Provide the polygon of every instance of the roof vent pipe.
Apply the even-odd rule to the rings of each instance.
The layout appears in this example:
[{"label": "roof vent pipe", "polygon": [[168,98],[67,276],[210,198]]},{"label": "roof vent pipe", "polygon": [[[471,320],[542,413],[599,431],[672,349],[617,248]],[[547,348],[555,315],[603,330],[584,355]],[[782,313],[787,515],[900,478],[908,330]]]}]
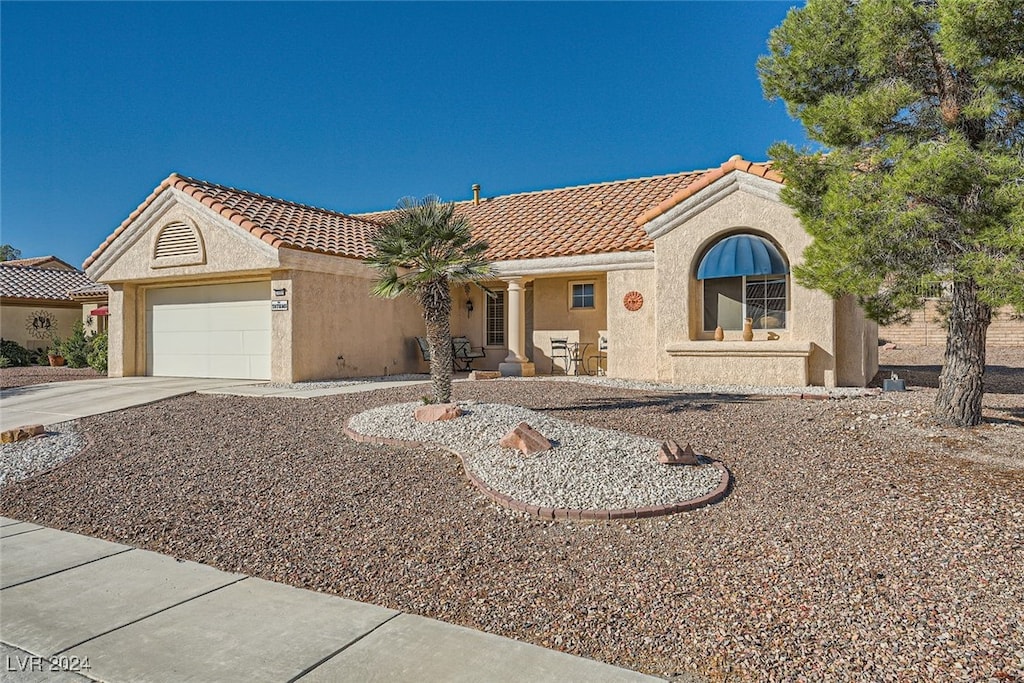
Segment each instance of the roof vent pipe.
[{"label": "roof vent pipe", "polygon": [[480,184],[472,184],[473,197],[473,201],[475,206],[479,205],[480,201]]}]

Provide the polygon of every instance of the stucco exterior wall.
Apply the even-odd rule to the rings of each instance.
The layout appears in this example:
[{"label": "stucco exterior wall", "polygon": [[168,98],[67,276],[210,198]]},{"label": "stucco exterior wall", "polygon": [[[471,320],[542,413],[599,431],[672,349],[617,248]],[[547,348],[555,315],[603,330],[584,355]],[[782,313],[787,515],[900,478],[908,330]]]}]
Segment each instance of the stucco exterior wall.
[{"label": "stucco exterior wall", "polygon": [[[274,354],[290,358],[292,381],[347,377],[358,377],[417,372],[421,370],[414,337],[424,334],[424,325],[415,297],[404,295],[392,300],[374,298],[370,292],[372,279],[332,273],[291,271],[288,280],[274,276],[273,283],[288,283],[289,312],[275,311],[272,318]],[[272,371],[284,372],[284,365],[275,359]],[[286,344],[290,325],[291,346]]]},{"label": "stucco exterior wall", "polygon": [[[653,381],[657,379],[657,348],[656,344],[657,292],[656,272],[652,270],[610,271],[607,276],[608,298],[607,319],[609,346],[607,364],[607,374],[611,377],[647,380]],[[643,305],[638,311],[628,311],[623,304],[623,297],[630,291],[638,291],[643,297]]]},{"label": "stucco exterior wall", "polygon": [[[108,323],[108,376],[115,377],[145,375],[145,368],[137,368],[137,360],[141,355],[137,352],[138,342],[136,335],[136,323],[138,319],[138,288],[130,284],[124,285],[119,283],[110,285],[108,305],[110,312]],[[144,338],[143,336],[141,358],[145,358]],[[144,322],[144,311],[141,318]]]},{"label": "stucco exterior wall", "polygon": [[836,385],[841,386],[864,386],[872,381],[878,369],[878,325],[867,318],[852,296],[846,296],[835,302],[836,310]]},{"label": "stucco exterior wall", "polygon": [[[550,374],[552,366],[550,338],[555,337],[565,337],[574,342],[588,342],[592,345],[585,350],[586,358],[596,355],[599,332],[606,329],[608,301],[606,276],[602,274],[583,274],[570,277],[538,278],[533,281],[533,331],[532,340],[527,340],[528,345],[532,343],[532,358],[538,374]],[[592,283],[594,287],[594,308],[573,309],[571,305],[572,284]],[[560,359],[557,372],[564,372]],[[586,367],[592,367],[592,362],[585,361]]]},{"label": "stucco exterior wall", "polygon": [[[79,303],[70,301],[65,305],[58,305],[52,302],[32,304],[5,302],[0,303],[0,335],[3,339],[15,341],[22,346],[31,350],[39,348],[47,349],[51,346],[53,337],[65,338],[69,335],[75,322],[82,321],[81,307]],[[32,319],[38,311],[49,317],[51,325],[48,331],[31,328]]]},{"label": "stucco exterior wall", "polygon": [[[789,208],[777,200],[739,189],[708,205],[655,239],[655,246],[658,312],[656,318],[657,379],[667,381],[700,383],[777,384],[799,384],[803,381],[816,385],[834,386],[835,382],[835,305],[825,293],[800,287],[791,277],[789,284],[789,305],[786,330],[777,330],[779,341],[768,341],[766,331],[756,331],[754,341],[738,349],[730,361],[717,363],[687,361],[687,341],[715,344],[712,331],[703,331],[702,310],[702,283],[695,278],[700,257],[710,245],[728,235],[743,232],[758,234],[768,238],[777,246],[792,267],[802,262],[802,253],[811,240]],[[810,343],[805,370],[800,372],[786,345]],[[779,353],[779,366],[791,368],[783,374],[764,375],[764,368],[773,353]],[[741,331],[726,331],[726,341],[741,339]],[[672,355],[666,351],[671,345],[677,348]]]}]

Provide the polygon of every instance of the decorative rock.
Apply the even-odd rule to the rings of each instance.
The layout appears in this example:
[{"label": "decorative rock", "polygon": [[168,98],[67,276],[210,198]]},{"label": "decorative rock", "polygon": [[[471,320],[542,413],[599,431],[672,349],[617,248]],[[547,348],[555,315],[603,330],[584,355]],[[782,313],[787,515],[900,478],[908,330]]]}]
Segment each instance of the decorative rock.
[{"label": "decorative rock", "polygon": [[454,403],[447,403],[445,404],[428,404],[417,407],[414,412],[414,417],[417,422],[433,422],[453,419],[462,415],[461,409]]},{"label": "decorative rock", "polygon": [[883,349],[888,350],[897,350],[900,348],[896,343],[892,342],[888,342],[882,346]]},{"label": "decorative rock", "polygon": [[677,442],[670,440],[663,443],[659,450],[658,461],[663,464],[674,464],[695,465],[699,464],[698,454],[694,452],[691,445],[688,443],[685,449],[681,448]]},{"label": "decorative rock", "polygon": [[550,441],[525,422],[519,424],[500,439],[499,444],[504,447],[517,449],[526,455],[552,449]]},{"label": "decorative rock", "polygon": [[469,380],[473,381],[478,380],[483,380],[496,379],[501,377],[501,373],[498,371],[491,371],[473,370],[469,376]]},{"label": "decorative rock", "polygon": [[0,442],[5,443],[12,443],[33,437],[45,433],[44,425],[38,424],[36,425],[24,426],[4,431],[0,435]]}]

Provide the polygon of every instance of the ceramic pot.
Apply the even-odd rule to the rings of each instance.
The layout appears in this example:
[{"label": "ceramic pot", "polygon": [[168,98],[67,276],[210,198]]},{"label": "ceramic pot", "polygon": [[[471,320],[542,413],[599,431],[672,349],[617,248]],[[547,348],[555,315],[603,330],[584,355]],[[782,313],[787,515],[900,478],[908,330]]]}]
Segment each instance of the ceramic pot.
[{"label": "ceramic pot", "polygon": [[753,323],[753,319],[748,317],[744,319],[744,324],[743,328],[742,335],[743,340],[749,342],[753,340],[753,331],[752,327]]},{"label": "ceramic pot", "polygon": [[65,364],[65,360],[62,356],[54,354],[49,354],[48,357],[49,364],[53,367],[62,366]]},{"label": "ceramic pot", "polygon": [[714,339],[717,341],[724,341],[724,332],[722,326],[717,326],[714,332]]}]

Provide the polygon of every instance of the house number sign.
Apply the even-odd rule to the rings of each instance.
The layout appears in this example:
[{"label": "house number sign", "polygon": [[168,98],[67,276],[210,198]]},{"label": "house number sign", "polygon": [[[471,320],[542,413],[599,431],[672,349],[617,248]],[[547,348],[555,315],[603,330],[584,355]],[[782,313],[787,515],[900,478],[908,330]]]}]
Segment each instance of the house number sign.
[{"label": "house number sign", "polygon": [[623,302],[624,307],[629,311],[634,312],[639,310],[643,305],[643,297],[641,293],[635,290],[629,292],[624,295]]},{"label": "house number sign", "polygon": [[289,308],[289,300],[271,300],[271,307],[272,311],[287,311]]}]

